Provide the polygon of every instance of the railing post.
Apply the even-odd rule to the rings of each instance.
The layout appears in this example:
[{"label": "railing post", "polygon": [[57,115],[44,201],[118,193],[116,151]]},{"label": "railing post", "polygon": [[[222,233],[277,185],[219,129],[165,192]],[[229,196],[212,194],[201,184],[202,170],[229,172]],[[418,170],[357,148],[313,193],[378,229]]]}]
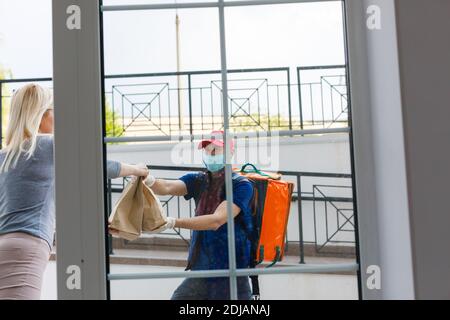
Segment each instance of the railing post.
[{"label": "railing post", "polygon": [[290,72],[290,68],[287,68],[287,80],[288,98],[288,103],[289,121],[289,130],[292,130],[292,116],[291,99],[291,89]]},{"label": "railing post", "polygon": [[305,264],[304,255],[304,251],[303,230],[302,212],[301,191],[301,176],[297,174],[297,186],[298,198],[297,203],[298,201],[298,205],[299,235],[299,239],[300,259],[300,264]]},{"label": "railing post", "polygon": [[[114,109],[115,111],[114,104],[114,85],[112,85],[111,88],[111,109],[113,113],[112,118],[113,116],[113,135],[111,136],[115,137],[115,124]],[[104,108],[105,108],[104,112],[105,116],[104,115],[105,127],[105,137],[107,136],[106,125],[107,121],[106,116],[106,103],[107,99],[106,94],[106,89],[104,88],[103,90],[104,91],[103,95],[105,103],[104,104]],[[105,87],[105,79],[103,79],[103,88],[104,86]]]},{"label": "railing post", "polygon": [[303,119],[302,102],[301,83],[300,71],[300,67],[297,67],[297,81],[298,91],[299,107],[300,125],[301,130],[305,129],[304,128]]},{"label": "railing post", "polygon": [[[112,186],[111,179],[108,179],[107,188],[108,192],[107,201],[107,210],[106,215],[108,216],[112,211]],[[108,236],[108,240],[109,254],[112,255],[114,254],[113,247],[113,240],[112,235],[109,234]]]},{"label": "railing post", "polygon": [[[188,90],[189,108],[189,126],[190,134],[192,137],[193,133],[193,124],[192,105],[192,97],[191,78],[191,74],[188,74]],[[202,120],[203,122],[203,119]]]}]

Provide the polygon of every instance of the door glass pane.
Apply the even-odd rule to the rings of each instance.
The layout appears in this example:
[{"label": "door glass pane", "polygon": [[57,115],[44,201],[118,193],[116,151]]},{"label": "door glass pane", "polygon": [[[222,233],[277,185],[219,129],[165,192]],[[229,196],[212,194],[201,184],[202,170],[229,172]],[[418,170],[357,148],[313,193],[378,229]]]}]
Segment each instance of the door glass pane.
[{"label": "door glass pane", "polygon": [[[210,133],[213,129],[222,127],[220,92],[216,85],[220,78],[220,59],[217,9],[178,10],[166,10],[123,12],[108,12],[104,14],[105,85],[107,138],[124,138],[129,140],[110,140],[107,146],[107,159],[129,164],[144,164],[149,166],[151,175],[165,183],[182,183],[180,177],[188,178],[204,170],[202,151],[198,149],[199,140],[187,137],[180,142],[177,138],[182,135]],[[193,233],[189,228],[176,228],[153,234],[142,233],[140,237],[132,241],[117,237],[111,239],[110,269],[112,273],[156,272],[183,271],[187,266],[189,247],[192,243]],[[134,294],[120,288],[129,285],[144,288],[140,281],[112,281],[111,298],[116,299],[125,298],[148,299],[169,299],[182,279],[142,281],[147,286],[159,286],[167,282],[166,289],[159,292],[148,288]],[[196,202],[193,198],[188,200],[176,192],[168,194],[157,193],[163,215],[170,218],[188,219],[196,215]],[[126,186],[133,180],[129,177],[108,180],[108,214],[116,206]],[[144,142],[136,140],[143,137],[147,137]],[[224,282],[228,288],[227,278]]]},{"label": "door glass pane", "polygon": [[220,109],[210,103],[214,98],[212,80],[217,79],[220,66],[217,9],[189,10],[178,11],[172,10],[140,11],[132,12],[107,12],[104,17],[104,41],[106,84],[105,88],[110,119],[109,136],[169,136],[198,132],[202,130],[210,130],[220,115]]},{"label": "door glass pane", "polygon": [[[0,1],[0,149],[2,154],[6,144],[5,136],[8,128],[15,125],[10,123],[12,95],[23,87],[34,83],[51,92],[53,87],[51,79],[53,69],[52,64],[52,13],[50,0],[40,1]],[[36,190],[36,177],[40,177],[39,184],[44,185],[50,184],[53,177],[49,171],[42,175],[42,167],[30,166],[31,162],[42,161],[42,150],[38,156],[26,161],[25,166],[11,168],[9,173],[17,178],[7,178],[5,173],[0,174],[0,210],[1,214],[0,223],[0,233],[5,234],[9,230],[14,229],[20,232],[27,229],[39,228],[44,220],[47,233],[43,238],[51,243],[50,261],[45,265],[42,276],[41,299],[52,300],[56,299],[56,248],[52,242],[54,231],[51,216],[55,214],[50,208],[41,215],[45,218],[39,222],[39,216],[33,214],[33,209],[42,205],[46,192],[42,190]],[[11,259],[11,255],[6,254],[8,250],[8,245],[2,238],[0,261],[4,262]],[[24,247],[16,242],[11,244],[14,252],[31,252],[30,248]],[[46,261],[45,250],[34,250],[36,259]],[[11,280],[6,276],[3,270],[1,287],[9,286]],[[46,158],[44,166],[50,168],[54,165],[50,157]],[[51,145],[46,145],[45,152],[51,155]],[[15,130],[14,135],[23,135],[21,131]],[[27,190],[34,190],[31,198]],[[37,150],[44,145],[38,142]],[[14,266],[19,266],[19,260]],[[23,262],[20,267],[24,269]],[[34,236],[39,237],[35,232]],[[7,190],[17,190],[12,192]],[[18,108],[19,104],[14,105]]]},{"label": "door glass pane", "polygon": [[[342,1],[331,2],[235,7],[225,7],[228,77],[229,125],[238,136],[256,130],[259,136],[255,138],[237,138],[237,147],[233,161],[234,167],[240,168],[248,162],[267,173],[280,172],[282,182],[292,183],[293,189],[292,198],[287,209],[287,231],[279,242],[281,260],[272,267],[298,266],[300,262],[322,265],[339,264],[351,264],[356,262],[354,213],[348,114],[348,105]],[[318,273],[260,277],[262,299],[340,298],[329,293],[338,291],[341,298],[356,299],[358,294],[356,273],[339,273],[335,275]],[[257,252],[259,256],[264,255],[264,261],[256,267],[268,266],[276,255],[276,246],[266,234],[270,222],[273,228],[268,234],[275,236],[277,220],[269,220],[271,204],[276,203],[275,196],[268,190],[261,236]],[[307,134],[288,134],[285,130],[318,130]],[[276,216],[279,220],[285,211],[278,207]]]},{"label": "door glass pane", "polygon": [[[356,263],[351,161],[348,130],[348,105],[342,9],[342,1],[311,3],[225,8],[225,24],[228,73],[228,118],[234,144],[232,166],[237,176],[244,165],[249,163],[268,174],[279,173],[285,190],[270,195],[268,202],[281,193],[286,194],[283,208],[277,214],[286,218],[280,222],[278,250],[273,243],[264,242],[263,255],[257,243],[258,257],[264,258],[257,268],[269,266],[277,256],[274,268],[307,264],[331,265],[352,264]],[[128,163],[143,163],[149,166],[151,175],[158,179],[173,182],[186,175],[214,169],[198,148],[200,137],[190,135],[207,135],[213,130],[224,130],[223,84],[220,69],[219,21],[217,9],[178,10],[179,55],[181,64],[177,64],[176,10],[164,10],[105,13],[105,92],[114,128],[108,132],[107,159]],[[143,234],[135,241],[113,238],[110,260],[111,274],[183,271],[194,243],[194,233],[188,228],[176,228],[155,234]],[[260,276],[261,299],[356,299],[358,295],[356,272],[322,273]],[[112,281],[111,298],[168,299],[182,281],[178,279]],[[234,205],[239,209],[235,223],[236,263],[239,268],[247,268],[251,252],[242,220],[254,213],[253,198],[245,192],[237,192],[239,183],[233,186]],[[158,195],[165,215],[174,218],[190,219],[196,215],[215,212],[217,206],[209,206],[179,195]],[[108,191],[109,213],[117,203],[130,178],[112,179]],[[223,245],[200,258],[211,264],[228,257],[226,226],[222,224]],[[164,285],[167,280],[167,291],[157,293],[148,287]],[[116,23],[119,18],[129,22],[124,29]],[[306,135],[291,130],[320,130]],[[127,288],[137,288],[128,297]],[[263,239],[277,238],[270,233]],[[250,184],[251,194],[256,193]]]}]

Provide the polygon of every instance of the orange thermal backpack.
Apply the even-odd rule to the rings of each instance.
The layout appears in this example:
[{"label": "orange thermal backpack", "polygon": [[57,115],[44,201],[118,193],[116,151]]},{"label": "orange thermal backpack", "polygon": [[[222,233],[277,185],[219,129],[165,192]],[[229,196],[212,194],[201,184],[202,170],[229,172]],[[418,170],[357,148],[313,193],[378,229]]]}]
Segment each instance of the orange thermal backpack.
[{"label": "orange thermal backpack", "polygon": [[[271,262],[268,267],[275,265],[279,261],[281,261],[284,255],[285,242],[287,226],[294,185],[293,183],[281,180],[281,175],[277,173],[273,173],[263,172],[259,170],[252,164],[246,164],[236,173],[245,177],[252,182],[253,186],[252,212],[253,218],[253,229],[249,238],[252,244],[252,263],[251,268],[265,261]],[[251,277],[253,290],[253,295],[255,299],[259,299],[259,288],[257,276]],[[251,166],[251,169],[246,169]]]}]

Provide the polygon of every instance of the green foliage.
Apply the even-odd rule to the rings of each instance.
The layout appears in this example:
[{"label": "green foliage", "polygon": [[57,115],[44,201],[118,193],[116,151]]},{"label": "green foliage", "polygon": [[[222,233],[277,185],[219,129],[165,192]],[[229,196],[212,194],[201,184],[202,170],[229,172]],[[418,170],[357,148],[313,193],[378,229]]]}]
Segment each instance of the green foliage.
[{"label": "green foliage", "polygon": [[288,118],[283,117],[280,115],[274,115],[270,116],[266,115],[251,114],[251,117],[247,116],[241,116],[230,119],[230,125],[233,126],[234,130],[238,132],[259,131],[266,131],[270,129],[273,130],[283,130],[289,128],[289,122]]},{"label": "green foliage", "polygon": [[105,122],[106,136],[109,137],[117,137],[122,135],[124,131],[123,125],[122,124],[120,120],[120,118],[111,107],[108,101],[107,101],[105,105]]},{"label": "green foliage", "polygon": [[[9,90],[7,85],[6,84],[2,84],[2,98],[1,96],[2,104],[2,118],[1,120],[2,124],[2,128],[1,137],[3,138],[5,135],[7,122],[9,115],[10,103],[10,99],[7,97],[10,96],[10,90]],[[12,76],[10,71],[5,69],[0,65],[0,79],[4,79],[11,78]]]}]

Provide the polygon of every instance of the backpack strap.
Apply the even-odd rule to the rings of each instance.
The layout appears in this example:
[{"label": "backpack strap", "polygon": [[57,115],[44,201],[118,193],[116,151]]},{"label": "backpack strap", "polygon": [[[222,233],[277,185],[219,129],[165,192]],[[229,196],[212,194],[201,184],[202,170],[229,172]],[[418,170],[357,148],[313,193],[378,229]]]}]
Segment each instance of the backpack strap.
[{"label": "backpack strap", "polygon": [[249,180],[245,177],[236,173],[233,173],[232,176],[232,181],[236,183],[238,183],[242,181],[247,181]]},{"label": "backpack strap", "polygon": [[[269,177],[270,177],[269,175],[263,172],[256,168],[256,166],[250,163],[246,163],[248,164],[243,165],[240,171],[242,173],[256,173],[262,176]],[[249,170],[245,169],[248,167],[250,167],[253,169]]]}]

